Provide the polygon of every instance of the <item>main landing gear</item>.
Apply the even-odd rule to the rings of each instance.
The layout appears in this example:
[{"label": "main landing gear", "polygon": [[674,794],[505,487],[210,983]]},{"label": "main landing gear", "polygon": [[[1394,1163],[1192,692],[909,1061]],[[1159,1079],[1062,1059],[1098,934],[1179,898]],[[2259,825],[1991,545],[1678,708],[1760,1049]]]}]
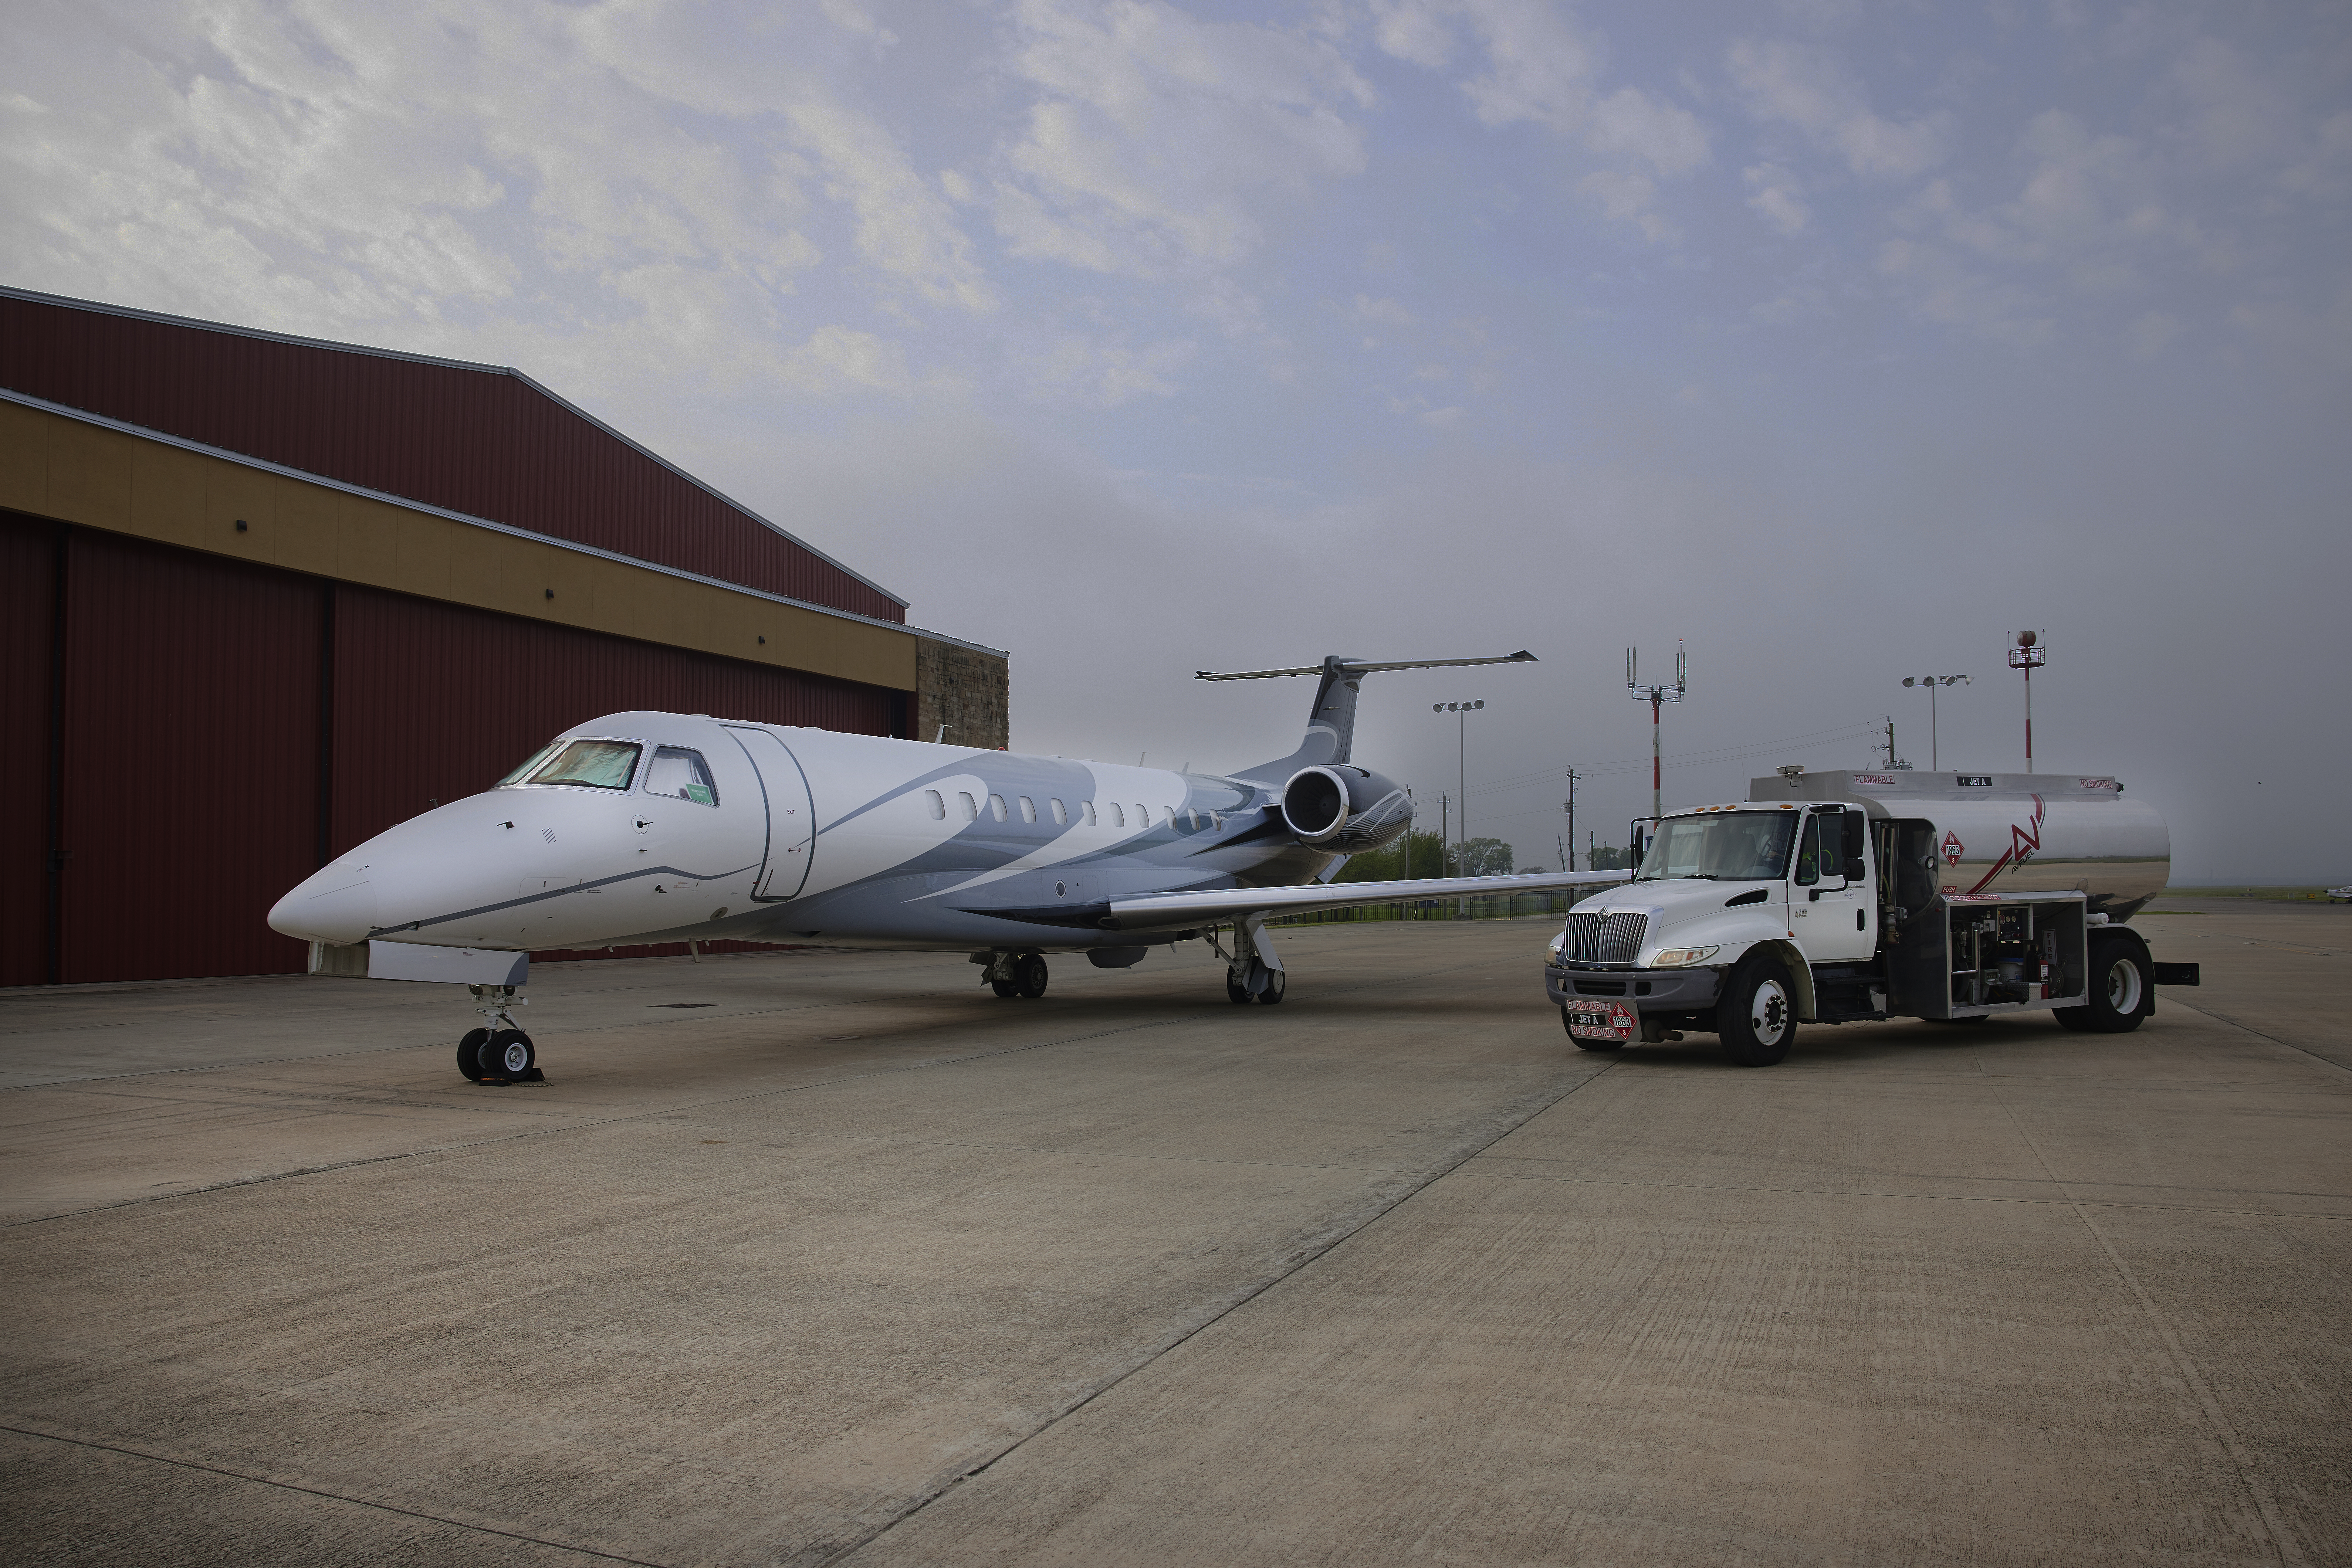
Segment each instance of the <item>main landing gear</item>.
[{"label": "main landing gear", "polygon": [[1254,1001],[1263,1005],[1279,1005],[1286,990],[1286,977],[1270,939],[1264,935],[1261,917],[1251,917],[1236,924],[1233,932],[1234,950],[1229,953],[1219,944],[1213,928],[1203,931],[1203,936],[1229,966],[1224,987],[1229,1001],[1241,1006]]},{"label": "main landing gear", "polygon": [[[998,952],[987,956],[983,979],[1000,998],[1020,998],[1033,999],[1044,997],[1047,988],[1048,975],[1046,963],[1042,954]],[[976,954],[974,961],[982,961]]]},{"label": "main landing gear", "polygon": [[475,1001],[475,1010],[488,1020],[488,1027],[472,1029],[462,1037],[457,1048],[457,1064],[462,1074],[471,1082],[498,1084],[544,1081],[544,1074],[535,1066],[535,1051],[530,1038],[517,1024],[510,1010],[528,1002],[516,995],[516,987],[468,986]]}]

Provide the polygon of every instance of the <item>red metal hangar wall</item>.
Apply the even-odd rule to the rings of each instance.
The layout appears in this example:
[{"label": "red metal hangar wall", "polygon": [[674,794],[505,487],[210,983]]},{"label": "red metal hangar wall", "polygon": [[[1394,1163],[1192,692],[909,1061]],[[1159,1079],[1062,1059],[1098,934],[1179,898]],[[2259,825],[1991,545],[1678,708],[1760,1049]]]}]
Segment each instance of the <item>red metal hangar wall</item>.
[{"label": "red metal hangar wall", "polygon": [[[692,479],[512,371],[430,361],[0,289],[0,986],[300,971],[307,954],[263,922],[276,897],[335,854],[435,803],[482,789],[555,732],[604,713],[644,706],[898,736],[955,695],[928,688],[981,667],[1002,686],[1003,653],[905,626],[905,601]],[[1003,735],[958,734],[963,745],[1003,745]]]}]

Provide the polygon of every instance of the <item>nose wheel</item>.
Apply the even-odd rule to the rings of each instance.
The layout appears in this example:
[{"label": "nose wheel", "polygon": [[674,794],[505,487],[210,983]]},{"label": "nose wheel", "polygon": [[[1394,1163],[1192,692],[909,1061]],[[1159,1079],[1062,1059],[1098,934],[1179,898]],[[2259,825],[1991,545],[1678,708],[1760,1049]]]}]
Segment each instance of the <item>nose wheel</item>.
[{"label": "nose wheel", "polygon": [[488,1026],[467,1030],[457,1045],[458,1070],[471,1082],[498,1084],[544,1081],[544,1074],[536,1067],[535,1048],[529,1035],[517,1027],[510,1009],[527,1004],[516,995],[514,987],[468,987],[475,999],[475,1010],[488,1020]]}]

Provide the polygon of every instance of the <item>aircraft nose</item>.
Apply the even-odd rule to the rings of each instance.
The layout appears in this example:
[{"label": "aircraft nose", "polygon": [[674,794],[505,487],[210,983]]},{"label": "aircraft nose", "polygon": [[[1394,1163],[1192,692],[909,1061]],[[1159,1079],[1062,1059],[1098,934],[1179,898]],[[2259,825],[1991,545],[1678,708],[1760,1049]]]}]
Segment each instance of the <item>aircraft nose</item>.
[{"label": "aircraft nose", "polygon": [[361,942],[377,926],[378,903],[373,883],[352,872],[331,869],[304,882],[282,898],[272,909],[267,921],[272,928],[289,936],[346,945]]}]

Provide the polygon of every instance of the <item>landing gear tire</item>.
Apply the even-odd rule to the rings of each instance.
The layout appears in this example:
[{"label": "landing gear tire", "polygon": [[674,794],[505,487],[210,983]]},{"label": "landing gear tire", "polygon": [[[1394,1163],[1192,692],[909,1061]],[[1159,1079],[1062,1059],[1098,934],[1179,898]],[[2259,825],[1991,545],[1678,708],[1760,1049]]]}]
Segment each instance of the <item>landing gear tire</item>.
[{"label": "landing gear tire", "polygon": [[1280,970],[1271,970],[1266,976],[1266,984],[1265,988],[1257,994],[1255,1000],[1262,1005],[1278,1005],[1284,998],[1286,987],[1286,974]]},{"label": "landing gear tire", "polygon": [[1013,968],[1013,981],[1018,995],[1026,999],[1041,998],[1045,993],[1048,982],[1047,966],[1041,954],[1024,954],[1015,960]]},{"label": "landing gear tire", "polygon": [[2119,934],[2093,938],[2089,950],[2090,986],[2087,1002],[2079,1009],[2056,1009],[2056,1016],[2063,1026],[2088,1032],[2116,1033],[2134,1031],[2153,1009],[2151,977],[2146,950],[2133,936]]},{"label": "landing gear tire", "polygon": [[461,1072],[470,1082],[479,1082],[483,1075],[480,1052],[489,1040],[490,1030],[477,1028],[464,1035],[457,1048],[457,1063]]},{"label": "landing gear tire", "polygon": [[1623,1050],[1623,1042],[1610,1040],[1582,1039],[1575,1035],[1570,1022],[1570,1010],[1568,1006],[1562,1005],[1559,1009],[1564,1030],[1569,1033],[1571,1042],[1580,1050],[1594,1051],[1618,1051]]},{"label": "landing gear tire", "polygon": [[1777,958],[1760,956],[1744,960],[1733,969],[1718,1006],[1719,1037],[1731,1061],[1745,1068],[1776,1065],[1786,1058],[1792,1043],[1795,1026],[1793,995],[1786,967]]},{"label": "landing gear tire", "polygon": [[1015,983],[1009,979],[991,979],[990,984],[994,995],[1000,998],[1011,998],[1019,994]]},{"label": "landing gear tire", "polygon": [[530,1036],[519,1030],[500,1030],[492,1036],[481,1051],[482,1077],[494,1077],[515,1081],[522,1080],[534,1065],[535,1052]]},{"label": "landing gear tire", "polygon": [[1254,999],[1246,987],[1228,977],[1225,983],[1225,989],[1229,1001],[1237,1005],[1247,1005]]}]

